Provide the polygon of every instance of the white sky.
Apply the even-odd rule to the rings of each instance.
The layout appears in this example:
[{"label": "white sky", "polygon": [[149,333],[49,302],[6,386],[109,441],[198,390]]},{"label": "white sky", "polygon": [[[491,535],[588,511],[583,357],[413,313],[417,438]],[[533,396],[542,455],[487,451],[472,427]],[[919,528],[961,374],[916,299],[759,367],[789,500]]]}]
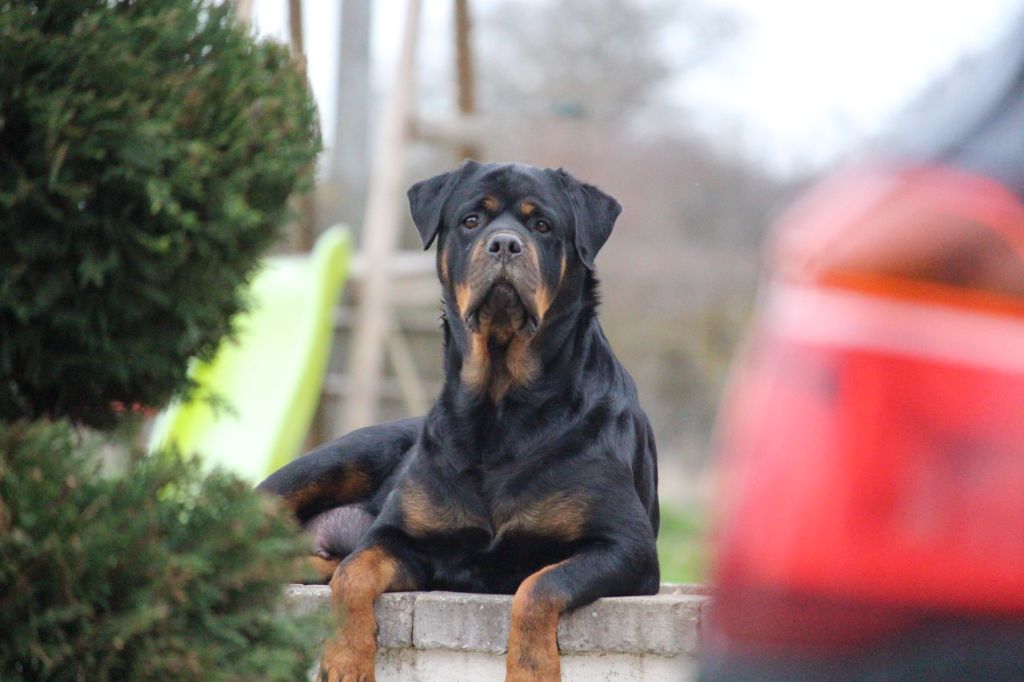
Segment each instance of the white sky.
[{"label": "white sky", "polygon": [[[831,160],[883,126],[911,95],[964,55],[982,49],[1003,33],[1015,15],[1024,11],[1023,0],[705,0],[708,6],[733,10],[742,25],[740,34],[718,59],[669,88],[670,99],[686,108],[692,124],[781,170],[817,165]],[[304,0],[305,24],[304,29],[311,81],[320,103],[326,145],[330,145],[334,122],[334,77],[341,0]],[[374,84],[384,89],[403,29],[405,1],[381,0],[374,3],[373,51]],[[428,60],[450,60],[450,0],[424,0],[424,31],[421,49]],[[283,38],[287,35],[287,0],[256,0],[256,24],[261,33]],[[478,8],[494,0],[476,0],[471,4]]]},{"label": "white sky", "polygon": [[743,143],[777,160],[794,159],[822,162],[867,135],[877,132],[911,95],[966,54],[986,48],[1024,8],[1022,0],[855,0],[848,2],[820,0],[717,0],[716,5],[734,8],[748,26],[741,41],[727,56],[692,80],[685,90],[706,120],[722,114],[730,116]]}]

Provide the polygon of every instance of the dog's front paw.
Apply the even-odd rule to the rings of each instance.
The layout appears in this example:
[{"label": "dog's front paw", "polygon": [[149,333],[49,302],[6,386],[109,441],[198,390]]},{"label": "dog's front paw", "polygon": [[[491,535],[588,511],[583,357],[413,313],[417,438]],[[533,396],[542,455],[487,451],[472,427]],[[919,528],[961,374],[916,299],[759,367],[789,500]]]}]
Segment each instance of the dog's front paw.
[{"label": "dog's front paw", "polygon": [[506,673],[505,682],[559,682],[561,678],[559,665],[536,669],[512,668],[508,669]]},{"label": "dog's front paw", "polygon": [[561,678],[560,669],[560,660],[557,648],[553,648],[553,650],[539,649],[528,654],[517,656],[511,653],[507,663],[505,682],[559,682]]},{"label": "dog's front paw", "polygon": [[320,664],[320,670],[317,677],[318,682],[375,682],[375,650],[368,651],[345,645],[342,641],[335,640],[327,642]]}]

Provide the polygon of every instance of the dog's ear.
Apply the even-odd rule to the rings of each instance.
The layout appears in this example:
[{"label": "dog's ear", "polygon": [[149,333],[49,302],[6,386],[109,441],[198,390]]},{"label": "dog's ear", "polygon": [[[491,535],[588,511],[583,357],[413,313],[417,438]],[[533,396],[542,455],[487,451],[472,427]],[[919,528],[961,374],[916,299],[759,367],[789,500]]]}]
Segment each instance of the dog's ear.
[{"label": "dog's ear", "polygon": [[622,209],[618,201],[594,186],[577,180],[567,172],[561,169],[557,172],[571,200],[575,224],[574,242],[581,260],[588,269],[594,270],[594,260],[598,252],[610,235],[616,220]]},{"label": "dog's ear", "polygon": [[424,250],[428,249],[436,237],[441,226],[442,210],[445,202],[452,192],[459,180],[479,165],[471,160],[466,160],[459,169],[418,182],[411,186],[407,193],[412,217],[423,243]]}]

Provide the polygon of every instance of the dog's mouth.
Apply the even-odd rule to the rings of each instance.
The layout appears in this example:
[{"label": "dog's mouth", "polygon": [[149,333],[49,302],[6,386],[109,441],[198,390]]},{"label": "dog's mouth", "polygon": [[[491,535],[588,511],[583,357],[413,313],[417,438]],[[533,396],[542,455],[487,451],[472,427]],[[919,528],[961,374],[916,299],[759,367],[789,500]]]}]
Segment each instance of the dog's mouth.
[{"label": "dog's mouth", "polygon": [[480,287],[481,293],[473,298],[467,308],[464,320],[469,330],[474,333],[510,336],[514,333],[519,334],[533,335],[539,327],[540,321],[531,297],[522,295],[513,282],[505,277],[497,277],[489,287]]}]

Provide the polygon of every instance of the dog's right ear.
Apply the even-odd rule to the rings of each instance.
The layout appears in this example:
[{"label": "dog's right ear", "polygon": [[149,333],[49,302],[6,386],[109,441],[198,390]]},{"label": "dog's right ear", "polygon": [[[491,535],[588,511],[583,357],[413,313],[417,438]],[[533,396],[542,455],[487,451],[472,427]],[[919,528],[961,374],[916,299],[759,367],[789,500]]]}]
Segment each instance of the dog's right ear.
[{"label": "dog's right ear", "polygon": [[460,168],[416,183],[407,192],[412,218],[422,240],[424,250],[428,249],[439,232],[441,225],[442,210],[445,202],[452,192],[459,180],[480,164],[467,159]]}]

